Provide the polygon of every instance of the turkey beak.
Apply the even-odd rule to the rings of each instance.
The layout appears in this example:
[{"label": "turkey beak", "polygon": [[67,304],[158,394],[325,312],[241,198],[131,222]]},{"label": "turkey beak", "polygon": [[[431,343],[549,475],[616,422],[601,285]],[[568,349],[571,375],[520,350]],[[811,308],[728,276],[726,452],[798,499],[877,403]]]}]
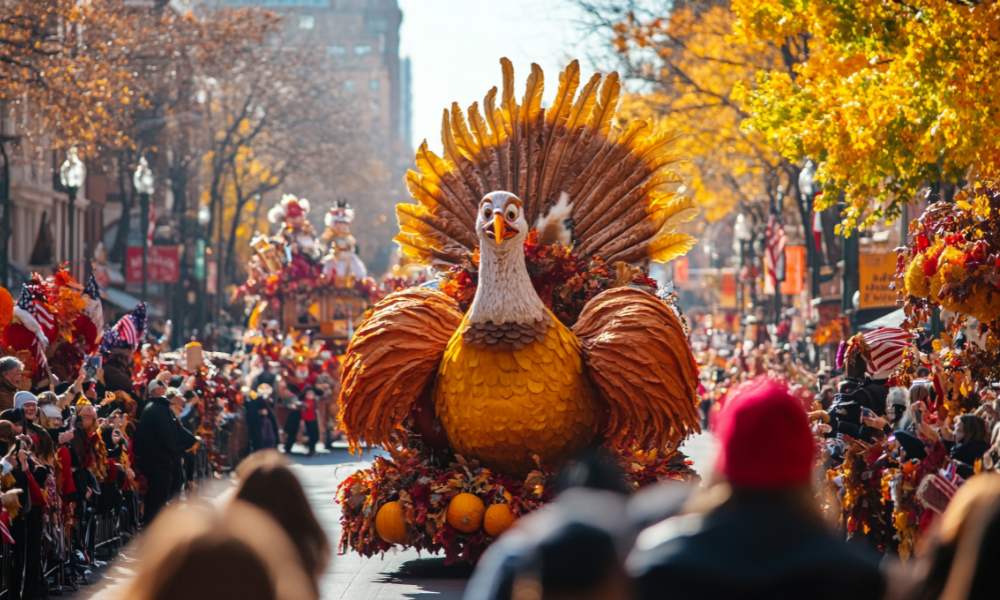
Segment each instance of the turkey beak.
[{"label": "turkey beak", "polygon": [[498,245],[504,240],[505,226],[502,214],[498,213],[494,213],[493,231],[495,240]]}]

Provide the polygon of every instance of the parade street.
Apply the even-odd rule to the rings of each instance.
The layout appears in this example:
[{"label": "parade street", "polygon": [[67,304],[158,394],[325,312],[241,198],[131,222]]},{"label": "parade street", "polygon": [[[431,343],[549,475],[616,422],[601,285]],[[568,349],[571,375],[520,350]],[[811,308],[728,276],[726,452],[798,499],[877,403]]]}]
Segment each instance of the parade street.
[{"label": "parade street", "polygon": [[[472,570],[466,566],[446,567],[440,557],[421,555],[412,550],[390,552],[384,556],[367,559],[351,552],[334,556],[321,582],[321,597],[325,600],[459,600]],[[373,453],[367,452],[362,456],[350,455],[344,447],[336,447],[332,452],[319,454],[311,458],[296,455],[295,470],[325,531],[331,540],[340,540],[340,507],[333,500],[337,486],[346,476],[367,464]],[[114,591],[132,575],[133,553],[127,547],[116,561],[108,567],[99,581],[91,588],[84,588],[81,597],[97,600],[106,600],[114,597]],[[715,442],[710,434],[700,434],[689,439],[683,449],[694,462],[699,472],[709,472],[716,451]],[[211,493],[220,496],[232,487],[228,481]]]}]

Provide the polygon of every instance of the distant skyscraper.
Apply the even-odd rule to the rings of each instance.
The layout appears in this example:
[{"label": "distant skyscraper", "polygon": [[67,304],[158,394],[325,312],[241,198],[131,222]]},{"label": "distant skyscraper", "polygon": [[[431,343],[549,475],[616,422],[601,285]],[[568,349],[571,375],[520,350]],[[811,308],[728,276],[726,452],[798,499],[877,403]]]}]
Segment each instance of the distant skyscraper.
[{"label": "distant skyscraper", "polygon": [[313,48],[327,57],[337,82],[349,96],[355,98],[358,106],[371,111],[373,126],[377,134],[384,135],[387,162],[395,167],[410,159],[410,124],[411,120],[410,75],[408,60],[401,60],[399,54],[399,30],[403,15],[396,0],[206,0],[205,5],[233,7],[264,7],[285,17],[285,40],[290,46]]}]

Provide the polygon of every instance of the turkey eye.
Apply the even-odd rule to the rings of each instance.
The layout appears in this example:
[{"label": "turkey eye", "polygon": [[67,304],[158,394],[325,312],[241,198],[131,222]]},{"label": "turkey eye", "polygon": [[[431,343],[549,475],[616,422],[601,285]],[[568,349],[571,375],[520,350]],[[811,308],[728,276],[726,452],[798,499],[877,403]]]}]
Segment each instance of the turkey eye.
[{"label": "turkey eye", "polygon": [[506,213],[506,217],[508,221],[514,221],[517,217],[517,208],[512,206],[507,208]]},{"label": "turkey eye", "polygon": [[493,209],[491,205],[488,204],[483,206],[482,213],[484,218],[487,219],[491,218],[493,213]]}]

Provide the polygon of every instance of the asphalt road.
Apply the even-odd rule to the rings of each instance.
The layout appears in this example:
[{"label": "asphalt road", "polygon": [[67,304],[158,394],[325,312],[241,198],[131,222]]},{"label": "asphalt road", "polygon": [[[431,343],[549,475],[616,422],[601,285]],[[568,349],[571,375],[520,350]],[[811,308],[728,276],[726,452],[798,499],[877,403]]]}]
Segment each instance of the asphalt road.
[{"label": "asphalt road", "polygon": [[[411,551],[390,552],[382,557],[368,559],[352,553],[334,556],[322,580],[322,597],[327,600],[445,600],[460,599],[470,572],[466,567],[444,567],[441,559]],[[295,456],[295,467],[320,521],[334,544],[339,540],[339,509],[333,501],[337,484],[354,471],[366,464],[371,455],[352,456],[344,449],[336,449],[330,453],[323,453],[311,458]],[[78,597],[96,600],[110,600],[115,597],[114,588],[130,577],[135,566],[135,559],[127,548],[118,559],[107,568],[99,582],[82,590]],[[684,449],[695,462],[695,468],[704,475],[714,460],[715,444],[710,435],[703,434],[689,440]],[[221,481],[208,492],[211,496],[221,494],[233,485],[228,481]]]}]

